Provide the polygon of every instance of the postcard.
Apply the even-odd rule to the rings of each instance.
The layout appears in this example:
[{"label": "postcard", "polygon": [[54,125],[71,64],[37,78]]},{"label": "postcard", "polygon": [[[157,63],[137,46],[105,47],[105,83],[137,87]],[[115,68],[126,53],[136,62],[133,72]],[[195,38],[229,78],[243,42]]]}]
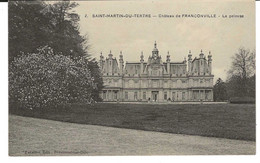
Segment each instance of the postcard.
[{"label": "postcard", "polygon": [[154,1],[150,0],[134,1],[10,1],[8,7],[9,19],[9,156],[111,156],[156,155],[255,155],[256,151],[255,58],[256,39],[255,24],[255,0],[198,0]]}]

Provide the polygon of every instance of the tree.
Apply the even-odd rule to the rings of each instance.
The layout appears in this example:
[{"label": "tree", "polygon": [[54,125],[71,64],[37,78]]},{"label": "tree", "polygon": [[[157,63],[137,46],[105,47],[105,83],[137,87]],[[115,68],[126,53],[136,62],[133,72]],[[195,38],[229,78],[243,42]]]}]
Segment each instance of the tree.
[{"label": "tree", "polygon": [[254,75],[255,73],[255,52],[250,52],[250,51],[248,48],[247,50],[244,48],[239,48],[238,53],[234,53],[236,54],[232,57],[233,63],[232,61],[232,66],[228,73],[232,76],[238,76],[242,79],[245,79],[250,77]]},{"label": "tree", "polygon": [[93,90],[92,91],[92,96],[95,101],[102,101],[102,97],[101,99],[99,94],[100,92],[100,90],[102,90],[104,86],[103,85],[103,81],[102,76],[98,63],[95,59],[91,59],[93,60],[88,61],[88,66],[90,70],[91,76],[93,77],[93,81],[95,84],[95,86]]},{"label": "tree", "polygon": [[[99,94],[103,85],[101,75],[99,71],[97,61],[90,59],[88,40],[86,35],[82,36],[79,31],[79,23],[80,18],[78,14],[74,12],[74,9],[78,4],[74,2],[66,1],[54,2],[50,3],[38,0],[34,1],[13,1],[9,3],[9,64],[9,68],[10,86],[17,94],[17,89],[23,89],[28,91],[23,93],[31,94],[29,90],[30,86],[27,90],[21,83],[16,83],[16,81],[24,82],[19,71],[24,72],[23,68],[27,69],[33,74],[37,76],[40,70],[38,69],[48,69],[44,63],[47,59],[45,53],[38,51],[39,47],[51,47],[52,51],[51,55],[47,56],[51,58],[46,62],[54,68],[47,71],[55,72],[52,77],[55,79],[57,77],[64,77],[63,71],[56,73],[56,68],[60,70],[60,66],[69,67],[72,73],[66,75],[66,82],[67,86],[63,88],[70,92],[70,98],[67,98],[67,103],[80,102],[84,96],[88,100],[100,101]],[[89,76],[88,74],[83,75],[85,71],[83,70],[86,69],[90,75],[90,81],[86,78],[86,84],[92,83],[94,88],[88,89],[79,89],[84,83],[85,80],[78,80],[78,76],[83,74],[82,79]],[[77,66],[63,64],[55,59],[60,58],[65,62],[67,61],[72,62]],[[27,83],[34,82],[35,78],[26,77]],[[23,101],[21,97],[15,97],[15,93],[10,90],[13,99],[19,99]],[[35,61],[36,59],[38,64],[44,64],[35,67],[31,62]],[[82,94],[82,98],[78,98],[78,94]],[[24,94],[23,97],[33,97]],[[27,60],[29,65],[24,64]],[[53,97],[50,93],[48,97]],[[19,70],[18,65],[22,66]],[[85,94],[81,91],[87,91]],[[90,95],[90,97],[86,97],[85,95]],[[18,63],[19,60],[22,63]]]},{"label": "tree", "polygon": [[44,2],[40,1],[27,2],[25,1],[12,1],[8,3],[9,7],[9,19],[8,17],[9,23],[9,62],[13,61],[14,57],[19,57],[23,52],[24,54],[36,52],[39,47],[47,44],[48,36],[46,33],[48,30],[47,26],[49,22],[48,19],[41,11],[46,7]]},{"label": "tree", "polygon": [[228,73],[229,76],[228,81],[228,93],[230,97],[238,96],[239,97],[248,96],[252,96],[252,92],[255,87],[254,79],[255,73],[255,51],[251,52],[249,51],[251,50],[247,50],[244,48],[239,48],[238,52],[232,57],[233,62],[231,68]]},{"label": "tree", "polygon": [[[64,54],[68,55],[74,59],[78,59],[83,56],[85,57],[89,57],[88,50],[89,47],[88,42],[87,36],[82,36],[80,35],[78,22],[79,22],[80,18],[79,16],[73,9],[78,6],[78,4],[74,2],[66,1],[61,1],[53,4],[48,4],[44,10],[44,13],[50,20],[51,27],[49,33],[50,31],[49,40],[50,38],[49,44],[52,48],[53,47],[55,52],[60,52]],[[71,53],[66,53],[69,52]]]},{"label": "tree", "polygon": [[74,12],[73,8],[77,7],[77,3],[68,1],[64,1],[52,3],[47,3],[43,1],[39,1],[11,1],[9,4],[9,61],[11,62],[15,57],[19,57],[22,53],[25,54],[30,54],[35,53],[37,48],[47,45],[53,48],[54,52],[58,54],[67,55],[74,59],[84,56],[85,57],[89,57],[88,50],[89,46],[88,43],[87,36],[82,36],[80,35],[78,22],[80,18],[78,14]]},{"label": "tree", "polygon": [[38,109],[38,108],[42,109],[48,107],[55,107],[65,105],[69,105],[75,103],[90,103],[95,102],[93,98],[92,93],[95,88],[95,84],[92,77],[85,60],[83,58],[79,60],[75,61],[69,57],[62,55],[54,54],[52,49],[46,46],[38,49],[36,53],[28,55],[23,54],[19,58],[15,58],[10,66],[9,75],[9,92],[10,100],[19,103],[21,107],[25,108]]},{"label": "tree", "polygon": [[227,95],[227,91],[226,84],[221,78],[217,78],[219,79],[217,80],[215,85],[214,86],[213,91],[214,101],[224,101],[228,99]]}]

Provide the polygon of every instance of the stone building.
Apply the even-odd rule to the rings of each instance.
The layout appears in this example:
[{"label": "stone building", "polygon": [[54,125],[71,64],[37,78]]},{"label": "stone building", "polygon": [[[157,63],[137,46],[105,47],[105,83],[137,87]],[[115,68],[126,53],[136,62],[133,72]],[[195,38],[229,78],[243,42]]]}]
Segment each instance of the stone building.
[{"label": "stone building", "polygon": [[128,62],[124,63],[122,52],[120,52],[119,59],[113,58],[111,51],[108,55],[108,58],[104,58],[101,53],[99,65],[103,75],[104,86],[105,86],[101,93],[101,96],[104,101],[152,101],[156,102],[177,101],[213,101],[213,79],[214,75],[212,75],[212,55],[209,53],[206,59],[201,49],[198,59],[196,56],[193,60],[191,52],[189,50],[188,59],[181,62],[171,62],[169,52],[164,63],[158,51],[156,41],[152,53],[152,54],[145,63],[143,53],[141,53],[140,62]]}]

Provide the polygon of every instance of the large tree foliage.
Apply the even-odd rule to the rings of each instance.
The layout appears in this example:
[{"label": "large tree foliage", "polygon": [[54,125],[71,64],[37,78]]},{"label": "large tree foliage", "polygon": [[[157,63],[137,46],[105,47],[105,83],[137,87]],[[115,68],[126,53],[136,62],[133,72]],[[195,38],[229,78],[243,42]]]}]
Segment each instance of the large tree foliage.
[{"label": "large tree foliage", "polygon": [[[95,101],[101,100],[99,97],[99,93],[102,88],[102,78],[96,61],[90,58],[88,51],[88,41],[86,37],[81,35],[79,31],[79,23],[80,17],[74,10],[78,3],[68,1],[48,2],[36,0],[34,1],[13,1],[9,3],[9,60],[10,98],[23,102],[30,99],[30,105],[33,105],[32,101],[39,99],[44,99],[41,104],[39,100],[36,107],[53,104],[57,100],[57,105],[64,103],[69,103]],[[39,47],[51,47],[52,51],[47,53],[39,51]],[[43,91],[45,95],[42,97],[39,91]],[[60,88],[63,95],[57,94]],[[52,81],[53,80],[61,81],[61,83]],[[45,87],[40,88],[44,83]],[[22,73],[28,73],[28,76]],[[41,65],[33,65],[35,64],[43,64]],[[91,87],[88,86],[91,82]],[[81,98],[77,95],[82,95]],[[24,92],[18,92],[22,90]],[[67,97],[69,94],[70,98]],[[84,86],[85,88],[80,88]]]},{"label": "large tree foliage", "polygon": [[232,57],[233,62],[231,68],[228,73],[229,76],[227,82],[227,89],[229,97],[244,97],[246,96],[255,97],[255,51],[251,52],[251,51],[244,48],[240,48],[236,54]]},{"label": "large tree foliage", "polygon": [[224,101],[228,99],[227,94],[226,84],[221,78],[217,78],[219,79],[217,80],[215,85],[214,86],[213,90],[214,96],[214,101]]},{"label": "large tree foliage", "polygon": [[41,46],[47,44],[48,36],[48,32],[49,20],[42,12],[45,7],[44,3],[40,1],[31,2],[19,1],[12,1],[8,3],[9,7],[9,36],[9,59],[10,63],[15,57],[21,56],[22,52],[26,54],[29,53],[36,52],[36,49]]},{"label": "large tree foliage", "polygon": [[250,77],[254,75],[255,73],[255,51],[252,52],[248,49],[246,49],[242,47],[243,48],[239,48],[237,53],[232,57],[232,64],[231,68],[228,73],[231,77],[234,76],[238,76],[242,79],[245,79]]},{"label": "large tree foliage", "polygon": [[22,107],[29,108],[43,108],[51,106],[56,106],[67,105],[73,103],[90,103],[94,101],[92,93],[95,88],[95,84],[92,76],[91,75],[90,71],[85,63],[88,62],[83,58],[76,61],[67,56],[54,54],[52,49],[49,47],[45,47],[38,49],[37,53],[28,55],[24,54],[14,60],[10,66],[9,81],[10,86],[9,91],[10,98],[12,101],[19,102]]},{"label": "large tree foliage", "polygon": [[[57,52],[61,52],[65,54],[70,55],[73,59],[77,59],[84,55],[84,57],[88,56],[88,47],[87,40],[86,36],[82,36],[80,35],[78,22],[80,19],[79,15],[75,13],[74,9],[77,5],[78,4],[74,2],[64,1],[60,1],[62,2],[57,2],[53,4],[48,4],[43,11],[44,15],[48,17],[49,18],[50,28],[48,32],[50,34],[49,39],[49,46],[53,47],[56,53]],[[71,53],[66,53],[69,52]]]},{"label": "large tree foliage", "polygon": [[230,69],[228,72],[228,78],[226,82],[219,78],[214,86],[214,101],[221,101],[228,100],[232,99],[237,101],[235,102],[245,102],[249,100],[251,100],[255,98],[255,51],[250,52],[250,50],[246,50],[245,48],[239,48],[238,52],[233,55],[235,56],[232,56],[232,64]]},{"label": "large tree foliage", "polygon": [[80,35],[78,22],[80,18],[78,14],[74,13],[74,9],[78,4],[74,2],[64,1],[57,2],[53,4],[47,3],[40,1],[27,2],[21,1],[14,1],[9,3],[9,60],[12,61],[14,57],[21,55],[21,52],[27,53],[31,53],[36,52],[36,49],[41,46],[46,45],[53,47],[55,53],[61,53],[64,55],[68,55],[73,58],[76,59],[82,56],[88,56],[87,48],[88,48],[86,36],[82,36]]},{"label": "large tree foliage", "polygon": [[95,59],[92,59],[92,60],[88,62],[88,66],[91,71],[90,71],[92,78],[93,76],[93,81],[95,84],[94,90],[93,88],[92,91],[92,96],[95,101],[102,101],[102,99],[101,99],[99,94],[100,90],[102,90],[104,86],[103,85],[103,81],[101,72],[97,62]]}]

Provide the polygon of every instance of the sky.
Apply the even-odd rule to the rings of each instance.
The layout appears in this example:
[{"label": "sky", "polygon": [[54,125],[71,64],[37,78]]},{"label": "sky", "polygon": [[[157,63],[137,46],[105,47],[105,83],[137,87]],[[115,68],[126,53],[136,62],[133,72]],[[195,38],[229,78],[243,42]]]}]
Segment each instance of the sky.
[{"label": "sky", "polygon": [[[164,62],[168,51],[171,56],[171,62],[177,62],[182,61],[188,54],[190,49],[193,58],[198,57],[201,49],[206,56],[211,51],[213,61],[212,66],[215,82],[219,77],[226,81],[227,75],[227,71],[231,68],[232,57],[241,46],[251,50],[255,50],[255,10],[254,1],[250,0],[222,0],[218,1],[202,0],[191,1],[187,0],[165,1],[146,1],[78,1],[79,6],[75,10],[80,16],[80,31],[82,35],[88,35],[89,43],[91,47],[90,51],[93,57],[99,58],[101,52],[106,58],[111,50],[114,57],[118,59],[121,51],[124,57],[124,61],[140,61],[141,52],[143,52],[145,61],[151,55],[155,40],[157,43],[157,47]],[[150,14],[152,18],[107,18],[93,18],[92,14]],[[183,17],[182,14],[203,14],[216,15],[216,18],[191,18]],[[159,18],[159,14],[174,15],[174,18]],[[243,15],[243,18],[229,18],[229,15]],[[177,19],[176,15],[182,16]],[[223,18],[226,14],[228,18]]]}]

